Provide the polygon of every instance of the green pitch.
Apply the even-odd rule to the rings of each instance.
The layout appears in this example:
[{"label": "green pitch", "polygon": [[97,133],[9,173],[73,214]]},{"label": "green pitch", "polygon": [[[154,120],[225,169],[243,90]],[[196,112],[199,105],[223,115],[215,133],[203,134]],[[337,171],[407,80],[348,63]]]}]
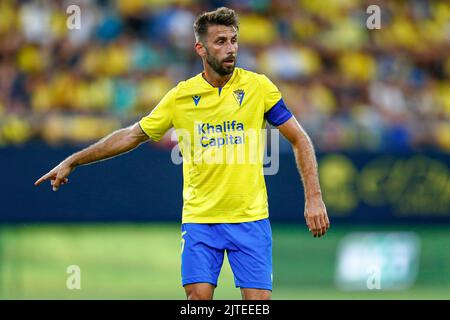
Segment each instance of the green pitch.
[{"label": "green pitch", "polygon": [[[0,227],[0,299],[185,299],[184,291],[180,284],[180,228],[178,224],[147,224],[8,225]],[[274,267],[274,299],[450,299],[450,227],[413,227],[359,227],[333,226],[325,238],[315,239],[309,234],[304,226],[300,225],[273,225],[274,251],[273,259]],[[355,231],[415,231],[421,241],[420,269],[417,280],[412,288],[402,291],[369,290],[360,292],[341,292],[334,286],[334,279],[337,244],[347,233]],[[234,287],[232,273],[226,259],[215,294],[215,299],[240,299],[240,291]],[[66,272],[69,265],[78,265],[81,270],[81,290],[68,290],[65,282],[69,276]]]}]

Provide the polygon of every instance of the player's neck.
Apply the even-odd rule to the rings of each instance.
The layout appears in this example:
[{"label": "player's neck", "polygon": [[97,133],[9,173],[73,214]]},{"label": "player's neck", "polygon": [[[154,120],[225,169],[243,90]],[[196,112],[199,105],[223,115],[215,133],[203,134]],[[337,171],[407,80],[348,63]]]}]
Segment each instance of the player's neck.
[{"label": "player's neck", "polygon": [[233,74],[234,73],[232,73],[228,75],[222,76],[218,74],[213,70],[211,68],[205,67],[205,69],[202,73],[202,77],[209,83],[214,87],[223,87],[231,78]]}]

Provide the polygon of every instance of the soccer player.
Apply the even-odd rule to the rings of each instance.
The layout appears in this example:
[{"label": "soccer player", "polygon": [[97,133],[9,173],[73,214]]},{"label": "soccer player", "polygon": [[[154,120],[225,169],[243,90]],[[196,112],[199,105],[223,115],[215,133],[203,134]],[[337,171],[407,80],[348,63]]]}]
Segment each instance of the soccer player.
[{"label": "soccer player", "polygon": [[[167,93],[160,102],[149,114],[133,125],[116,131],[92,145],[70,156],[36,181],[36,186],[49,178],[54,192],[67,183],[69,174],[77,167],[112,157],[130,151],[149,139],[157,141],[172,127],[177,130],[180,149],[183,156],[183,173],[184,183],[183,196],[181,273],[183,286],[188,299],[212,299],[226,251],[234,275],[236,287],[240,288],[243,299],[270,300],[272,289],[272,241],[271,228],[268,218],[268,205],[262,161],[250,161],[248,155],[253,144],[259,150],[264,147],[261,137],[266,121],[277,127],[292,145],[305,193],[305,217],[307,226],[315,237],[322,237],[330,226],[319,183],[315,153],[309,137],[285,105],[278,89],[266,76],[235,67],[238,49],[238,18],[233,10],[224,7],[199,15],[194,23],[195,49],[203,62],[203,72],[179,84]],[[206,161],[207,157],[223,160],[222,152],[236,151],[232,160],[239,156],[239,152],[244,154],[246,161]]]}]

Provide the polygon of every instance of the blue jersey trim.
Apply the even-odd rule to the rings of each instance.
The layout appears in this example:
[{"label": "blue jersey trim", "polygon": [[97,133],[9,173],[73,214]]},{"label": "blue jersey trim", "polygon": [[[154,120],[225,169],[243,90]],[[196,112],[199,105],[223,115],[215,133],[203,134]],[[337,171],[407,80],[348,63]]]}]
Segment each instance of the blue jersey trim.
[{"label": "blue jersey trim", "polygon": [[293,116],[292,114],[286,106],[282,98],[269,110],[269,111],[265,113],[265,117],[270,124],[274,126],[279,126],[286,122],[288,120]]}]

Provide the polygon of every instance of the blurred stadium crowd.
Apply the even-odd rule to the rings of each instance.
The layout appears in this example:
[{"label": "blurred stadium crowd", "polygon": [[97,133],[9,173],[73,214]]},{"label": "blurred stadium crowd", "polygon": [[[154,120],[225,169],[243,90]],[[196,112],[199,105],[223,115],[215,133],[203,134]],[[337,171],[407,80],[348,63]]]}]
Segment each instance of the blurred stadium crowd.
[{"label": "blurred stadium crowd", "polygon": [[[450,152],[450,1],[443,1],[283,0],[196,1],[192,0],[40,1],[24,1],[2,0],[0,4],[0,145],[20,144],[35,139],[43,139],[50,143],[84,143],[95,140],[120,127],[130,124],[149,112],[166,92],[179,81],[201,72],[201,61],[194,52],[192,24],[197,14],[223,5],[235,9],[240,17],[239,51],[238,66],[267,74],[279,87],[287,104],[312,137],[318,150],[358,150],[385,151],[438,149]],[[381,7],[381,30],[368,30],[366,7],[375,3]],[[81,29],[67,29],[67,6],[77,4],[81,9]],[[166,139],[163,146],[171,143]]]}]

